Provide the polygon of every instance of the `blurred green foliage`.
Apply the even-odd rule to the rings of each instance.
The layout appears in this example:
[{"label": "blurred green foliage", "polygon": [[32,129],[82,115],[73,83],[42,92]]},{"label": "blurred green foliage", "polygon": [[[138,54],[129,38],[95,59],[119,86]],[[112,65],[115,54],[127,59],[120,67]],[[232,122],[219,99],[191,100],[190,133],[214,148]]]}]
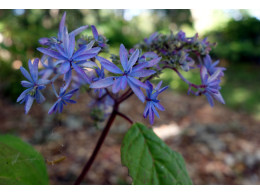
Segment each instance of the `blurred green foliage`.
[{"label": "blurred green foliage", "polygon": [[207,35],[212,42],[217,42],[218,46],[214,49],[214,53],[219,57],[227,60],[233,63],[239,63],[243,62],[254,63],[260,64],[260,21],[253,17],[247,16],[249,15],[244,15],[242,19],[238,21],[233,19],[229,21],[226,25],[224,25],[222,29],[217,29],[208,33]]}]

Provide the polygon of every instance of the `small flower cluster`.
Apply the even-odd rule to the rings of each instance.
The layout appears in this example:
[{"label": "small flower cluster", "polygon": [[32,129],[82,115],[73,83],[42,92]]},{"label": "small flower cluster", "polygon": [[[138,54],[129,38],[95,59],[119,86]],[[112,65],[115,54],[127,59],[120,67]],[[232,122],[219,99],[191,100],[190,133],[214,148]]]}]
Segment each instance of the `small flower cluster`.
[{"label": "small flower cluster", "polygon": [[[150,123],[153,124],[155,114],[159,119],[159,115],[156,109],[163,111],[164,107],[160,103],[157,96],[169,87],[168,86],[161,88],[162,82],[161,80],[155,88],[149,80],[156,76],[167,66],[175,70],[182,79],[190,85],[189,92],[198,95],[204,94],[207,98],[211,105],[213,105],[213,97],[222,103],[225,103],[219,91],[220,78],[224,75],[223,72],[224,68],[216,67],[218,61],[212,63],[210,56],[208,54],[212,45],[206,39],[199,41],[197,35],[188,39],[185,34],[182,30],[177,35],[170,34],[169,36],[155,33],[134,48],[127,50],[123,44],[120,45],[119,55],[111,55],[112,62],[100,56],[100,53],[108,51],[107,39],[103,36],[99,34],[95,26],[91,25],[92,36],[81,37],[77,41],[75,37],[88,28],[90,26],[83,26],[69,33],[65,25],[66,13],[64,13],[60,23],[57,37],[46,38],[40,38],[39,43],[44,46],[36,49],[43,54],[41,60],[36,59],[33,62],[29,61],[29,69],[30,73],[21,66],[21,71],[28,81],[21,81],[23,87],[27,88],[18,98],[16,102],[25,103],[25,113],[28,113],[34,100],[38,103],[42,103],[45,99],[41,92],[50,83],[57,100],[49,110],[49,114],[63,111],[63,107],[69,103],[75,104],[77,102],[71,98],[81,90],[78,89],[84,86],[86,90],[94,99],[90,104],[93,108],[91,117],[98,120],[103,120],[108,113],[111,107],[125,99],[132,94],[135,94],[141,102],[147,101],[143,115],[145,118],[149,116]],[[180,67],[185,71],[195,68],[200,68],[202,84],[199,86],[191,83],[184,78],[176,68]],[[63,84],[60,88],[58,94],[55,88],[55,82],[59,77],[63,77]],[[195,55],[200,59],[202,55],[204,61],[197,65],[192,57],[190,57]],[[44,69],[38,72],[38,65],[40,60]],[[193,91],[190,87],[195,87],[197,91]],[[146,96],[142,91],[146,89]],[[142,53],[142,49],[147,52]],[[103,111],[106,115],[101,115]]]},{"label": "small flower cluster", "polygon": [[176,68],[180,66],[184,71],[188,71],[193,67],[195,60],[191,57],[196,56],[194,57],[203,56],[209,54],[211,47],[215,45],[207,41],[207,38],[200,40],[198,38],[198,34],[196,34],[192,37],[186,37],[186,34],[182,31],[181,31],[174,35],[171,31],[171,35],[166,35],[157,33],[153,33],[150,37],[145,39],[142,43],[136,46],[146,50],[155,52],[162,57],[161,65],[170,65]]},{"label": "small flower cluster", "polygon": [[[219,60],[213,63],[209,54],[210,50],[215,44],[210,43],[206,38],[199,40],[197,33],[192,37],[186,37],[186,35],[182,30],[176,34],[165,35],[157,33],[153,33],[150,37],[145,39],[142,43],[136,46],[149,51],[155,51],[159,55],[163,57],[160,63],[160,68],[170,68],[176,71],[180,78],[189,85],[188,93],[192,93],[197,96],[202,94],[206,96],[209,102],[212,107],[214,107],[213,98],[222,103],[225,104],[225,102],[221,95],[222,94],[218,91],[222,88],[219,85],[221,81],[221,77],[224,76],[223,70],[224,72],[225,68],[221,67],[217,67]],[[200,69],[201,85],[197,85],[190,82],[184,78],[178,70],[178,67],[187,72],[191,69]],[[198,89],[195,93],[192,88]]]}]

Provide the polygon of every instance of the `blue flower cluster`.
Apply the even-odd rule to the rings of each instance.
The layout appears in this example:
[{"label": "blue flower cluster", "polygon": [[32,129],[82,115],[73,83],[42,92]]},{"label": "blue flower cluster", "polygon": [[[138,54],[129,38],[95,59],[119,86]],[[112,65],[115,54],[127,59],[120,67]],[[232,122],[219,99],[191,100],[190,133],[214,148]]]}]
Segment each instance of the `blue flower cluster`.
[{"label": "blue flower cluster", "polygon": [[[29,72],[23,67],[19,68],[28,81],[21,81],[22,86],[27,88],[18,98],[16,102],[25,103],[25,113],[28,113],[34,100],[38,103],[42,103],[45,99],[41,91],[46,88],[46,85],[50,84],[57,100],[49,110],[49,114],[63,111],[63,107],[69,103],[73,104],[77,102],[71,98],[76,94],[80,92],[79,88],[85,86],[85,90],[95,99],[91,102],[91,106],[103,109],[104,111],[125,99],[133,93],[143,102],[147,101],[143,115],[146,119],[148,115],[151,125],[154,121],[154,115],[159,116],[157,109],[163,112],[164,108],[158,99],[158,95],[168,88],[168,86],[161,88],[162,82],[161,80],[154,89],[150,81],[154,76],[158,76],[164,68],[169,67],[176,71],[179,76],[190,86],[189,92],[198,95],[204,94],[213,107],[213,98],[224,104],[224,101],[220,93],[220,79],[224,74],[224,68],[216,67],[219,61],[213,62],[208,54],[212,45],[205,39],[199,41],[197,33],[194,37],[187,38],[184,32],[180,31],[178,34],[163,35],[158,33],[154,33],[142,43],[137,45],[128,51],[122,43],[120,46],[119,55],[111,55],[111,61],[100,56],[100,52],[106,52],[108,48],[107,40],[104,36],[100,35],[94,25],[90,25],[92,36],[82,37],[76,40],[76,36],[90,27],[88,26],[83,26],[69,33],[65,25],[66,13],[64,13],[60,23],[57,37],[45,38],[40,38],[39,43],[43,46],[36,49],[43,54],[42,59],[29,60]],[[179,66],[183,71],[199,68],[201,77],[202,84],[198,85],[192,84],[183,77],[177,69]],[[55,88],[55,81],[63,76],[63,85],[60,87],[58,95]],[[38,65],[40,61],[44,69],[38,72]],[[194,56],[198,58],[199,63],[196,63]],[[194,87],[197,91],[193,91],[190,87]],[[146,51],[142,54],[142,49]],[[146,90],[146,95],[142,92]]]},{"label": "blue flower cluster", "polygon": [[[165,35],[157,33],[153,33],[149,38],[144,39],[143,43],[139,44],[138,46],[146,50],[155,51],[159,55],[163,57],[160,63],[160,66],[162,69],[166,67],[174,70],[179,75],[181,79],[189,85],[189,89],[188,92],[197,95],[205,95],[208,101],[212,107],[214,106],[213,99],[225,104],[225,102],[219,90],[221,89],[220,85],[221,79],[224,75],[223,71],[226,69],[222,67],[217,67],[219,60],[212,62],[211,58],[209,54],[211,47],[215,45],[207,41],[207,37],[200,41],[198,34],[196,34],[192,37],[186,37],[186,35],[182,30],[176,34]],[[201,85],[197,85],[190,82],[182,76],[180,72],[178,71],[178,67],[185,71],[188,71],[192,69],[200,69]],[[191,88],[194,88],[198,91],[194,92]]]}]

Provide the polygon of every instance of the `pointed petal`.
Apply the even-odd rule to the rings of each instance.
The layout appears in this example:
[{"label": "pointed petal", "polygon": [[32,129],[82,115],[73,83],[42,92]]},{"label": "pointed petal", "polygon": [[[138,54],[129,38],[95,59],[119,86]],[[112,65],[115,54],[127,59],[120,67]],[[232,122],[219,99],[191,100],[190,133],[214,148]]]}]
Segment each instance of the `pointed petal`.
[{"label": "pointed petal", "polygon": [[151,67],[159,63],[161,59],[161,57],[157,57],[159,58],[156,58],[152,60],[148,61],[148,66],[146,67]]},{"label": "pointed petal", "polygon": [[51,114],[56,112],[57,110],[57,106],[59,101],[56,101],[53,106],[49,109],[48,114]]},{"label": "pointed petal", "polygon": [[207,70],[203,65],[200,70],[200,73],[202,84],[206,84],[207,82]]},{"label": "pointed petal", "polygon": [[168,86],[166,86],[164,87],[158,91],[158,95],[159,94],[161,93],[170,87]]},{"label": "pointed petal", "polygon": [[75,36],[69,36],[69,41],[68,56],[69,60],[71,58],[75,48]]},{"label": "pointed petal", "polygon": [[146,91],[147,91],[147,95],[148,94],[152,93],[153,90],[153,86],[150,81],[147,81],[145,82],[148,88]]},{"label": "pointed petal", "polygon": [[102,79],[95,82],[90,85],[90,88],[105,88],[112,85],[114,82],[114,77],[108,77],[103,79]]},{"label": "pointed petal", "polygon": [[101,65],[106,69],[111,72],[117,74],[123,74],[123,73],[116,65],[109,61],[104,58],[97,56],[96,58],[99,62],[100,60]]},{"label": "pointed petal", "polygon": [[58,39],[61,40],[62,38],[63,32],[65,27],[66,13],[65,11],[63,15],[63,16],[60,22],[59,27]]},{"label": "pointed petal", "polygon": [[144,62],[142,63],[137,65],[132,68],[132,73],[134,71],[138,71],[146,68],[150,65],[149,64],[148,62]]},{"label": "pointed petal", "polygon": [[86,82],[90,84],[91,83],[90,80],[84,70],[78,66],[74,63],[72,63],[72,65],[74,69]]},{"label": "pointed petal", "polygon": [[98,41],[98,33],[96,27],[93,25],[91,25],[92,33],[95,40]]},{"label": "pointed petal", "polygon": [[28,81],[24,81],[26,80],[22,81],[21,80],[21,84],[23,87],[30,88],[28,87],[33,87],[34,84]]},{"label": "pointed petal", "polygon": [[140,77],[140,78],[149,76],[156,73],[157,72],[153,70],[149,70],[143,69],[144,70],[132,71],[129,75],[129,76],[136,77]]},{"label": "pointed petal", "polygon": [[150,102],[147,102],[147,103],[144,110],[143,115],[144,118],[146,118],[149,112]]},{"label": "pointed petal", "polygon": [[156,92],[157,91],[160,89],[162,82],[163,81],[160,81],[155,88]]},{"label": "pointed petal", "polygon": [[222,70],[218,69],[214,72],[215,73],[208,78],[208,83],[214,82],[213,81],[218,79],[221,72],[221,71]]},{"label": "pointed petal", "polygon": [[151,108],[157,117],[160,118],[159,114],[155,108],[153,103],[151,103]]},{"label": "pointed petal", "polygon": [[25,114],[29,114],[28,113],[33,103],[34,99],[32,96],[28,95],[27,98],[25,105]]},{"label": "pointed petal", "polygon": [[89,68],[98,68],[98,66],[95,62],[91,61],[87,61],[85,62],[77,64],[79,63],[76,64],[80,66],[82,67]]},{"label": "pointed petal", "polygon": [[67,54],[66,54],[64,50],[60,45],[56,44],[55,46],[59,53],[60,54],[65,58],[68,59],[69,58]]},{"label": "pointed petal", "polygon": [[135,51],[131,56],[128,62],[127,66],[127,70],[130,70],[132,67],[136,62],[139,57],[139,51],[137,48]]},{"label": "pointed petal", "polygon": [[139,99],[143,102],[145,101],[145,97],[143,93],[139,87],[140,86],[135,85],[132,81],[131,83],[131,80],[127,79],[127,81],[130,87]]},{"label": "pointed petal", "polygon": [[66,60],[66,58],[57,52],[53,50],[45,48],[37,48],[37,50],[44,54],[45,54],[56,59],[65,60]]},{"label": "pointed petal", "polygon": [[50,83],[50,80],[43,79],[39,79],[37,82],[38,85],[46,85]]},{"label": "pointed petal", "polygon": [[25,68],[21,66],[20,69],[22,73],[29,81],[33,83],[33,79],[32,78],[28,72]]},{"label": "pointed petal", "polygon": [[59,73],[62,74],[63,74],[67,73],[70,69],[70,62],[66,61],[63,63],[62,63],[59,69]]},{"label": "pointed petal", "polygon": [[66,27],[64,27],[63,36],[62,43],[65,53],[68,54],[69,52],[68,53],[69,49],[69,36],[68,31]]},{"label": "pointed petal", "polygon": [[160,111],[164,111],[165,109],[159,102],[158,103],[154,103],[154,106],[160,110]]},{"label": "pointed petal", "polygon": [[123,78],[120,77],[116,79],[113,84],[112,88],[112,92],[114,93],[118,93],[121,87],[121,79]]},{"label": "pointed petal", "polygon": [[37,57],[32,64],[30,59],[28,62],[29,68],[29,69],[32,77],[35,83],[37,81],[38,77],[38,66],[39,60]]},{"label": "pointed petal", "polygon": [[214,102],[212,96],[208,93],[203,94],[205,95],[211,107],[215,106],[214,105]]},{"label": "pointed petal", "polygon": [[41,90],[36,90],[35,98],[37,103],[41,103],[45,101],[45,98],[40,91]]},{"label": "pointed petal", "polygon": [[127,85],[127,80],[126,76],[123,76],[121,80],[120,87],[121,85],[121,90],[125,90],[125,89]]},{"label": "pointed petal", "polygon": [[149,107],[149,119],[151,126],[153,124],[154,120],[154,112],[153,112],[151,107]]},{"label": "pointed petal", "polygon": [[87,54],[81,55],[77,57],[73,57],[74,61],[80,61],[87,60],[91,58],[96,57],[97,54],[95,53],[91,53]]},{"label": "pointed petal", "polygon": [[119,56],[120,54],[120,60],[123,67],[124,71],[126,71],[128,66],[127,67],[128,59],[128,53],[124,45],[122,43],[120,46]]},{"label": "pointed petal", "polygon": [[215,99],[223,104],[225,104],[225,102],[220,92],[216,94],[212,94],[212,95]]},{"label": "pointed petal", "polygon": [[24,90],[17,99],[17,102],[19,102],[23,99],[25,98],[29,91],[31,91],[32,88],[31,88]]},{"label": "pointed petal", "polygon": [[139,87],[141,87],[145,89],[148,89],[148,86],[144,83],[137,79],[133,77],[128,76],[127,79],[129,80],[134,84]]},{"label": "pointed petal", "polygon": [[70,36],[74,36],[74,37],[81,33],[83,31],[88,28],[88,25],[80,27],[79,28],[73,31],[68,35]]}]

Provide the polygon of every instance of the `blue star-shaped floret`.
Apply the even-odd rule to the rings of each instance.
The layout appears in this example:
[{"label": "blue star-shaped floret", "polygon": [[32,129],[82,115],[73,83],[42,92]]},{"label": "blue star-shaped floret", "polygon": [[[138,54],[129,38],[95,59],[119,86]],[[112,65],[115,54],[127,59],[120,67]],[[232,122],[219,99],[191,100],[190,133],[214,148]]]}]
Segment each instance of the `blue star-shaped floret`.
[{"label": "blue star-shaped floret", "polygon": [[45,99],[40,90],[44,89],[46,84],[47,84],[51,81],[44,79],[38,79],[38,66],[39,60],[37,57],[33,62],[33,63],[29,60],[28,64],[30,73],[24,68],[22,67],[20,67],[20,69],[22,73],[28,80],[28,81],[25,80],[21,81],[22,86],[27,88],[29,89],[24,90],[19,97],[18,96],[17,102],[24,103],[25,101],[25,113],[27,114],[29,111],[33,103],[34,99],[35,99],[37,103],[42,103]]},{"label": "blue star-shaped floret", "polygon": [[168,86],[164,87],[161,89],[160,89],[162,82],[162,81],[158,83],[158,84],[155,89],[153,89],[153,85],[148,81],[146,81],[148,88],[146,91],[147,95],[146,100],[147,102],[143,115],[145,119],[149,114],[149,118],[150,124],[153,124],[154,120],[154,113],[159,119],[159,115],[156,109],[156,108],[162,111],[164,111],[165,110],[163,106],[159,103],[161,101],[157,100],[157,96],[161,93],[168,88]]}]

